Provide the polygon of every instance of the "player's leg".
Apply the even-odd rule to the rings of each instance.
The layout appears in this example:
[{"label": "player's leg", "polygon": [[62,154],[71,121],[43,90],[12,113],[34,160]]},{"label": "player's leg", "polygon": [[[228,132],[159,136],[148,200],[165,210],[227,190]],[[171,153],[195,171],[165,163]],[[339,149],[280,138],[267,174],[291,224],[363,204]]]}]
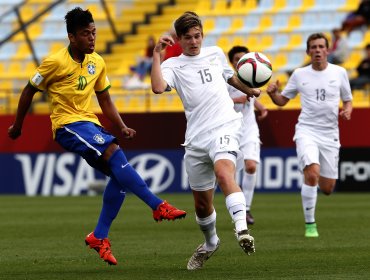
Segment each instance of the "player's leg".
[{"label": "player's leg", "polygon": [[336,179],[338,178],[338,173],[339,151],[339,147],[324,146],[320,146],[320,170],[319,185],[320,189],[324,194],[329,195],[334,191],[336,183]]},{"label": "player's leg", "polygon": [[214,135],[215,136],[209,151],[210,158],[212,159],[214,167],[214,171],[219,186],[225,197],[226,206],[235,225],[235,233],[239,244],[248,255],[255,252],[254,239],[249,233],[246,220],[246,204],[244,195],[241,189],[236,182],[235,178],[237,162],[239,163],[243,158],[240,148],[241,128],[242,123],[239,119],[225,124],[218,128]]},{"label": "player's leg", "polygon": [[196,221],[204,237],[205,241],[198,246],[189,260],[187,266],[187,270],[193,270],[200,269],[219,247],[220,241],[216,231],[216,212],[213,205],[213,201],[215,184],[215,177],[213,172],[212,163],[206,154],[197,151],[186,149],[185,158],[185,165],[189,180],[189,183],[193,193],[194,203],[195,207]]},{"label": "player's leg", "polygon": [[319,157],[319,150],[316,144],[308,139],[297,139],[296,142],[297,150],[297,154],[299,161],[299,166],[302,171],[303,169],[304,180],[301,188],[301,192],[302,206],[304,215],[305,223],[305,237],[318,237],[317,228],[315,218],[315,213],[317,201],[317,195],[319,176],[320,172]]},{"label": "player's leg", "polygon": [[116,265],[117,262],[111,251],[111,246],[108,237],[109,230],[111,225],[113,221],[116,217],[120,209],[125,197],[125,193],[120,186],[115,180],[111,178],[108,183],[105,189],[103,196],[103,203],[101,212],[95,230],[86,237],[85,242],[91,248],[95,249],[99,254],[102,259],[110,264]]},{"label": "player's leg", "polygon": [[235,174],[236,158],[234,153],[216,153],[215,159],[214,168],[218,184],[225,197],[226,206],[235,226],[235,233],[239,244],[248,255],[255,252],[254,239],[249,233],[246,220],[246,207],[245,198],[243,193],[235,180]]},{"label": "player's leg", "polygon": [[121,186],[128,189],[145,202],[148,206],[152,208],[153,212],[153,217],[156,221],[160,221],[164,219],[171,220],[182,218],[186,216],[186,212],[178,209],[174,207],[165,201],[161,200],[161,199],[152,193],[145,182],[136,171],[129,163],[125,155],[121,149],[117,148],[112,154],[109,159],[108,162],[112,175]]},{"label": "player's leg", "polygon": [[336,179],[328,178],[321,176],[320,175],[319,182],[320,189],[325,195],[329,195],[334,191],[336,183]]},{"label": "player's leg", "polygon": [[246,218],[247,224],[254,224],[254,219],[251,213],[251,207],[254,194],[254,192],[256,181],[256,175],[257,163],[256,161],[247,159],[246,161],[245,159],[245,170],[243,174],[242,185],[242,190],[245,197],[246,203]]},{"label": "player's leg", "polygon": [[254,219],[251,213],[251,208],[257,176],[256,175],[257,166],[260,160],[260,142],[258,130],[257,126],[247,127],[243,130],[243,137],[242,137],[240,149],[243,155],[244,161],[244,169],[242,183],[241,188],[244,194],[246,202],[246,216],[247,224],[254,224]]},{"label": "player's leg", "polygon": [[219,248],[220,240],[216,231],[216,212],[213,206],[213,200],[214,190],[212,185],[212,188],[204,191],[197,191],[193,190],[193,194],[195,206],[196,217],[196,221],[198,225],[204,236],[205,242],[199,245],[189,260],[187,266],[187,270],[195,270],[201,268],[204,264],[215,252]]}]

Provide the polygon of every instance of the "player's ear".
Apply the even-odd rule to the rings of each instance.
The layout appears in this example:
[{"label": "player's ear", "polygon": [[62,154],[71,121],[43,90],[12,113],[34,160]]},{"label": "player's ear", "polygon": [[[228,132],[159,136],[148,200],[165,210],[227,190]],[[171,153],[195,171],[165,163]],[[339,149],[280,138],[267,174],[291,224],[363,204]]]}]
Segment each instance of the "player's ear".
[{"label": "player's ear", "polygon": [[75,43],[76,40],[74,35],[72,33],[68,33],[68,38],[71,43]]}]

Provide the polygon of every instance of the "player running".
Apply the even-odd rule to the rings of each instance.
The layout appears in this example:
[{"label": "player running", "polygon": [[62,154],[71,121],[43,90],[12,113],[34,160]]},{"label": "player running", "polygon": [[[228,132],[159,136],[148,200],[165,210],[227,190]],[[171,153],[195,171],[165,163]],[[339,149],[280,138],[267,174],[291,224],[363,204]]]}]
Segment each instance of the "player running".
[{"label": "player running", "polygon": [[328,49],[328,40],[323,33],[315,33],[310,35],[307,41],[306,53],[310,56],[312,64],[294,71],[283,91],[279,94],[279,80],[268,85],[267,92],[275,104],[283,107],[291,99],[295,98],[297,94],[301,92],[301,112],[295,128],[294,140],[296,144],[297,154],[300,168],[303,172],[304,179],[301,191],[302,203],[305,221],[305,237],[319,237],[315,220],[315,214],[318,186],[324,194],[328,195],[333,192],[338,174],[339,149],[340,147],[338,121],[338,110],[340,98],[343,102],[343,107],[339,115],[345,120],[350,120],[352,111],[352,95],[346,70],[340,66],[327,63]]}]

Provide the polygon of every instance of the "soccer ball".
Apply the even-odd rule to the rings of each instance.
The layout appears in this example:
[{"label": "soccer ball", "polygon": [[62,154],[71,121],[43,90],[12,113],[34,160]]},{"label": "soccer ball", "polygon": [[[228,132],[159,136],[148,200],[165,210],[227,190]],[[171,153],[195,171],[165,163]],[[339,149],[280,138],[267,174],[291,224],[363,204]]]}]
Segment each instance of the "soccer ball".
[{"label": "soccer ball", "polygon": [[267,83],[270,79],[272,75],[272,67],[271,63],[267,57],[263,54],[259,52],[249,52],[241,57],[237,64],[236,69],[238,78],[244,83],[248,86],[252,88],[257,88],[261,87]]}]

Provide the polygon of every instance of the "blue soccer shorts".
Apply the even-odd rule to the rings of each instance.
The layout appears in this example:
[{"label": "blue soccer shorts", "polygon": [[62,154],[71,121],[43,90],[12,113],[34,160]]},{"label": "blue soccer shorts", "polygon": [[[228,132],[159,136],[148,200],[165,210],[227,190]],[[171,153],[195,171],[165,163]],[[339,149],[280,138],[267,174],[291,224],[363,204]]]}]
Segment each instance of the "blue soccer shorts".
[{"label": "blue soccer shorts", "polygon": [[112,142],[117,143],[117,139],[102,127],[94,123],[86,121],[81,121],[65,125],[61,128],[57,129],[55,140],[66,150],[78,154],[84,158],[89,165],[97,169],[107,175],[109,175],[106,166],[101,157],[104,152]]}]

